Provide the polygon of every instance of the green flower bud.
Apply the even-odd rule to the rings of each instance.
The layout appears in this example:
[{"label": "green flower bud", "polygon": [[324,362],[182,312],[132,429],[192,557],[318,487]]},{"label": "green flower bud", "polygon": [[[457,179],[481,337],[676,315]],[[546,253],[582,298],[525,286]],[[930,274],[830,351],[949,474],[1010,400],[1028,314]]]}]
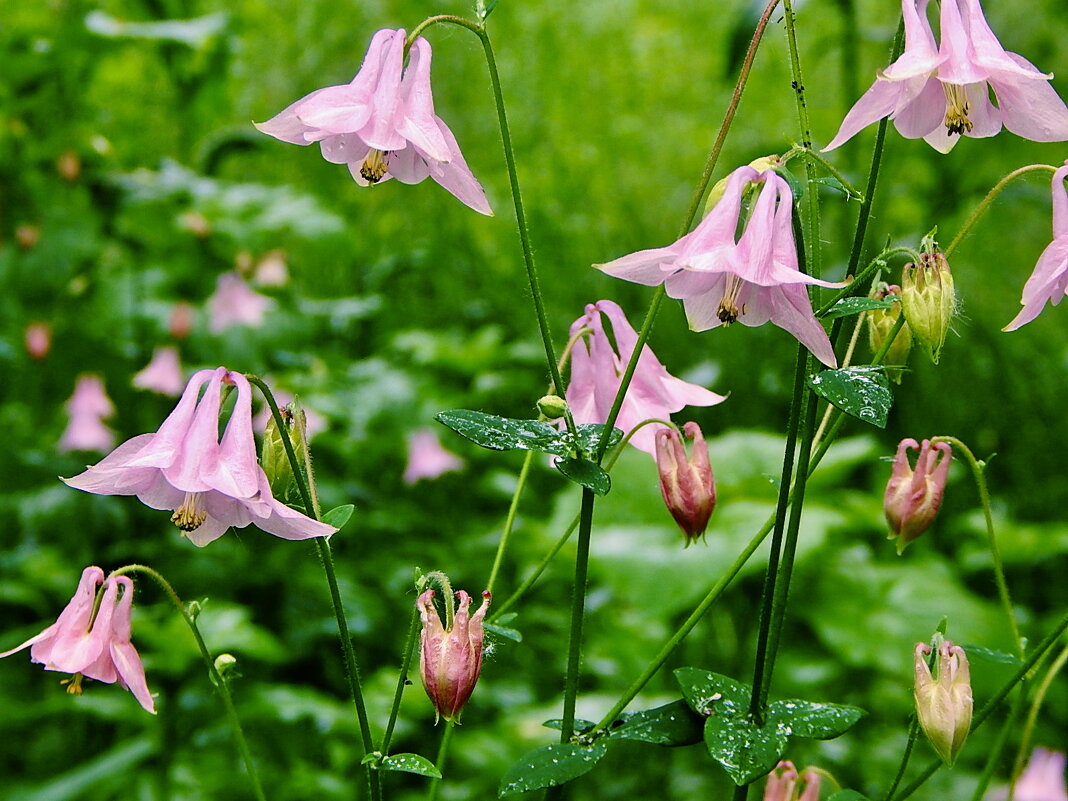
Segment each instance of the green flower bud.
[{"label": "green flower bud", "polygon": [[[265,429],[261,454],[261,465],[267,475],[272,493],[276,498],[284,499],[294,486],[294,473],[273,415],[269,419]],[[279,409],[285,424],[299,464],[307,464],[307,452],[306,415],[296,400]]]},{"label": "green flower bud", "polygon": [[954,314],[955,304],[954,282],[944,253],[922,253],[919,266],[911,263],[903,268],[901,296],[902,309],[914,338],[929,354],[934,364],[938,363],[941,350]]},{"label": "green flower bud", "polygon": [[948,641],[943,641],[938,651],[937,678],[933,677],[926,661],[932,650],[926,643],[918,643],[914,650],[915,687],[914,691],[918,721],[931,745],[946,764],[952,766],[964,743],[971,725],[973,702],[968,662],[964,650]]},{"label": "green flower bud", "polygon": [[537,407],[540,413],[546,418],[550,420],[554,420],[562,417],[566,414],[568,406],[565,400],[559,396],[553,394],[544,396],[537,401]]},{"label": "green flower bud", "polygon": [[[902,312],[900,301],[887,309],[876,309],[869,312],[867,318],[870,348],[874,354],[881,350]],[[895,337],[882,363],[887,367],[886,374],[895,382],[900,383],[903,372],[900,368],[906,367],[913,340],[911,331],[907,321]],[[878,299],[891,297],[901,299],[901,286],[880,284],[872,296]]]}]

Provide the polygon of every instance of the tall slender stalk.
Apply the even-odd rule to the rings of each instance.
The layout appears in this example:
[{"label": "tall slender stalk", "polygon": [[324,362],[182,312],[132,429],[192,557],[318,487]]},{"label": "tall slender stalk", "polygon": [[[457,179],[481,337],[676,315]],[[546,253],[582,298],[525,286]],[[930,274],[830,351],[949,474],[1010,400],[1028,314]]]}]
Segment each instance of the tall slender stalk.
[{"label": "tall slender stalk", "polygon": [[1044,170],[1054,173],[1057,169],[1053,166],[1042,164],[1032,164],[1017,169],[1007,174],[990,190],[961,227],[952,241],[945,249],[944,254],[948,257],[956,248],[997,196],[1014,179],[1033,171]]}]

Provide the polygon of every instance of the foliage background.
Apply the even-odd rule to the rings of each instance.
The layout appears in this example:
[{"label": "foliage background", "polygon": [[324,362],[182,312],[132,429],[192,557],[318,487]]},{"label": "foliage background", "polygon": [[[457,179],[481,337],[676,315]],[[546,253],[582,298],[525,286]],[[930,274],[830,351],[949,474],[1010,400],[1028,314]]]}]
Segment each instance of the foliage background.
[{"label": "foliage background", "polygon": [[[82,495],[58,483],[98,455],[58,453],[65,403],[80,372],[100,373],[120,411],[110,422],[121,439],[156,428],[172,401],[131,387],[130,378],[168,338],[167,317],[178,299],[201,307],[193,334],[179,344],[187,368],[219,365],[268,375],[330,421],[313,445],[326,506],[353,501],[359,512],[334,541],[377,733],[385,717],[413,600],[412,568],[447,570],[456,585],[477,593],[487,575],[519,461],[447,439],[467,470],[409,488],[402,483],[406,434],[444,408],[466,407],[525,417],[546,384],[521,265],[485,67],[476,40],[458,29],[433,28],[435,99],[499,215],[482,220],[433,184],[359,189],[339,167],[258,134],[250,127],[316,87],[350,80],[373,31],[467,8],[411,2],[0,0],[0,359],[4,457],[0,464],[0,645],[20,642],[56,616],[85,565],[153,564],[189,599],[207,599],[201,621],[211,648],[238,656],[237,700],[272,799],[353,798],[362,776],[325,592],[313,550],[246,529],[199,551],[180,539],[165,517],[127,499]],[[1036,640],[1063,609],[1068,547],[1063,406],[1067,318],[1054,309],[1012,336],[998,331],[1016,312],[1020,288],[1050,236],[1046,178],[1014,183],[957,251],[953,263],[962,309],[937,369],[915,357],[885,432],[854,425],[818,476],[807,512],[787,634],[772,694],[858,704],[871,713],[851,734],[830,743],[796,742],[788,756],[830,769],[845,786],[877,794],[896,768],[911,700],[911,648],[948,615],[954,640],[1008,651],[972,485],[958,465],[937,525],[899,559],[882,536],[881,492],[896,439],[954,433],[988,457],[1004,557],[1024,632]],[[602,276],[588,265],[672,241],[729,97],[758,7],[735,0],[711,6],[683,2],[503,3],[491,19],[545,296],[558,343],[585,303],[609,296],[640,321],[649,292]],[[630,452],[616,470],[614,494],[598,508],[580,716],[599,718],[772,509],[787,400],[793,341],[775,327],[689,333],[679,308],[664,307],[651,344],[672,371],[733,396],[725,405],[692,412],[711,439],[721,500],[706,544],[683,551],[645,455]],[[0,663],[0,799],[201,799],[250,797],[192,640],[154,587],[140,581],[135,633],[161,713],[150,719],[128,695],[104,686],[72,699],[21,655]],[[552,739],[540,722],[558,715],[570,573],[567,551],[518,610],[523,643],[495,647],[454,744],[442,799],[492,798],[499,777],[525,750]],[[1012,137],[964,141],[948,157],[890,133],[868,246],[915,244],[935,224],[946,243],[990,186],[1008,170],[1037,160],[1059,165],[1066,149]],[[807,0],[797,10],[815,140],[828,142],[844,112],[883,65],[899,12],[893,0]],[[699,746],[671,751],[625,743],[573,789],[575,799],[724,797],[729,783]],[[783,28],[778,16],[767,34],[716,177],[758,156],[786,150],[797,136]],[[761,577],[759,556],[671,661],[748,679]],[[209,333],[203,305],[220,273],[280,250],[291,274],[263,328]],[[985,10],[1006,47],[1059,74],[1068,74],[1068,22],[1056,0],[988,1]],[[499,589],[507,595],[571,520],[576,495],[539,464]],[[440,733],[418,686],[406,695],[395,748],[434,755]],[[824,208],[826,273],[840,277],[857,209],[829,191]],[[921,795],[961,798],[975,782],[993,732],[980,731],[953,772],[942,771]],[[1054,683],[1036,731],[1037,743],[1068,750],[1068,686]],[[832,156],[855,182],[862,183],[874,128]],[[40,363],[26,355],[22,332],[34,320],[53,326],[52,352]],[[973,668],[978,703],[1005,678],[1005,667],[978,659]],[[645,708],[678,696],[666,669],[631,708]],[[420,798],[424,781],[395,774],[387,784],[394,798]],[[65,153],[77,156],[79,175],[64,179],[56,166]],[[178,27],[122,28],[122,23],[196,19]],[[19,246],[18,227],[37,229],[36,245]]]}]

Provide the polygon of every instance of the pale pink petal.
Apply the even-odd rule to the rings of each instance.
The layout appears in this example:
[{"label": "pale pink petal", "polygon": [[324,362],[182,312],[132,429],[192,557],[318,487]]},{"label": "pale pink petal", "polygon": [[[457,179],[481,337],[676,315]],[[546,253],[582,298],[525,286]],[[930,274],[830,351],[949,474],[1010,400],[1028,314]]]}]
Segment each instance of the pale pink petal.
[{"label": "pale pink petal", "polygon": [[[1005,127],[1010,131],[1022,137],[1039,142],[1055,142],[1068,140],[1068,108],[1052,86],[1046,80],[1011,80],[1005,73],[996,72],[991,75],[990,82],[994,89]],[[1016,63],[1031,66],[1026,60],[1010,52],[1009,57]]]},{"label": "pale pink petal", "polygon": [[150,467],[132,471],[128,464],[158,435],[150,434],[143,434],[126,441],[95,465],[89,467],[82,473],[74,477],[61,479],[69,486],[88,492],[100,494],[116,494],[123,495],[138,494],[146,479],[153,480],[158,471]]},{"label": "pale pink petal", "polygon": [[[355,168],[355,175],[359,175],[359,170],[370,149],[356,134],[347,133],[331,136],[321,141],[320,148],[324,159],[330,163],[341,164],[347,164]],[[366,186],[366,180],[361,178]]]},{"label": "pale pink petal", "polygon": [[950,152],[962,138],[959,134],[950,134],[944,124],[940,124],[922,139],[937,151],[944,154]]},{"label": "pale pink petal", "polygon": [[928,0],[902,0],[902,13],[905,31],[905,45],[901,56],[881,73],[881,77],[893,81],[905,81],[930,74],[937,69],[941,61],[934,35],[927,17]]},{"label": "pale pink petal", "polygon": [[372,98],[372,112],[367,123],[360,129],[356,130],[361,139],[372,148],[387,151],[403,148],[406,140],[397,130],[403,111],[401,88],[403,64],[403,51],[406,37],[403,29],[398,29],[385,44],[381,57],[381,70],[374,88]]},{"label": "pale pink petal", "polygon": [[0,658],[8,656],[31,646],[31,661],[39,663],[48,663],[57,636],[67,636],[67,632],[84,630],[88,624],[97,588],[104,580],[103,570],[95,565],[84,569],[80,577],[78,586],[73,596],[55,622],[38,634],[13,649],[0,653]]},{"label": "pale pink petal", "polygon": [[264,315],[274,304],[273,300],[252,290],[238,273],[232,271],[219,275],[215,291],[208,301],[211,318],[210,329],[213,333],[219,333],[234,325],[241,325],[256,327],[262,325]]},{"label": "pale pink petal", "polygon": [[947,102],[941,82],[932,76],[926,83],[919,95],[892,117],[895,127],[902,136],[909,139],[922,138],[939,129],[945,130],[944,122]]},{"label": "pale pink petal", "polygon": [[86,626],[72,627],[60,630],[45,664],[45,669],[69,673],[79,673],[90,668],[108,646],[112,616],[114,612],[117,586],[112,584],[105,587],[104,594],[91,629],[87,630]]},{"label": "pale pink petal", "polygon": [[1043,251],[1031,276],[1025,285],[1021,302],[1024,307],[1019,313],[1003,330],[1012,331],[1035,319],[1049,301],[1053,305],[1058,305],[1068,291],[1068,238],[1062,238],[1054,241]]},{"label": "pale pink petal", "polygon": [[[315,141],[320,141],[329,136],[358,130],[366,124],[370,117],[372,110],[369,96],[354,88],[350,85],[333,86],[318,90],[291,107],[297,119],[308,128],[303,135],[305,145]],[[265,124],[257,127],[262,131],[271,134]]]},{"label": "pale pink petal", "polygon": [[1039,747],[1034,750],[1026,768],[1016,782],[1014,796],[1015,801],[1068,801],[1068,789],[1065,784],[1065,766],[1068,759],[1064,753]]},{"label": "pale pink petal", "polygon": [[429,162],[427,166],[431,177],[440,185],[472,209],[487,216],[494,215],[480,183],[474,177],[462,155],[458,145],[451,131],[439,117],[435,119],[451,154],[451,159],[446,163]]},{"label": "pale pink petal", "polygon": [[409,63],[404,73],[401,88],[404,103],[403,114],[398,127],[399,133],[428,158],[441,162],[449,161],[457,149],[449,144],[442,133],[442,128],[447,129],[435,115],[430,81],[431,47],[425,38],[419,36],[411,46]]},{"label": "pale pink petal", "polygon": [[[223,379],[228,374],[224,367],[216,369],[197,407],[191,423],[171,463],[162,468],[164,477],[172,486],[184,492],[204,492],[214,488],[206,479],[206,474],[213,469],[219,456],[218,429]],[[147,464],[152,444],[145,448],[143,455],[132,462],[133,467]]]},{"label": "pale pink petal", "polygon": [[413,147],[409,146],[401,150],[391,152],[387,159],[389,167],[387,177],[392,176],[402,183],[409,185],[418,184],[431,175],[426,159]]},{"label": "pale pink petal", "polygon": [[287,540],[300,540],[317,537],[329,536],[336,532],[336,529],[324,523],[314,520],[274,499],[269,499],[270,513],[265,516],[253,516],[252,523],[266,532]]},{"label": "pale pink petal", "polygon": [[974,125],[967,135],[972,138],[986,138],[994,136],[1001,130],[1003,115],[1001,110],[992,104],[990,97],[990,90],[987,83],[977,83],[965,87],[965,92],[969,105],[969,118]]},{"label": "pale pink petal", "polygon": [[183,536],[193,544],[198,547],[203,547],[221,537],[228,531],[231,526],[226,522],[213,517],[210,516],[195,530],[188,532],[183,532]]},{"label": "pale pink petal", "polygon": [[664,282],[669,271],[678,254],[676,243],[670,246],[639,251],[603,264],[595,264],[594,267],[611,276],[648,286],[656,286]]},{"label": "pale pink petal", "polygon": [[978,0],[957,0],[956,5],[960,10],[963,23],[968,32],[971,48],[971,56],[979,67],[988,74],[995,72],[1007,72],[1019,79],[1038,79],[1047,81],[1054,76],[1049,73],[1043,73],[1027,61],[1016,54],[1006,52],[986,21]]},{"label": "pale pink petal", "polygon": [[[943,58],[943,62],[939,67],[938,76],[943,82],[963,86],[973,83],[987,81],[988,72],[976,62],[974,49],[970,30],[966,29],[960,11],[958,0],[942,0],[940,10],[940,30],[941,38],[939,51]],[[993,43],[998,51],[1005,53],[994,38]]]},{"label": "pale pink petal", "polygon": [[83,374],[78,377],[73,395],[67,402],[67,410],[71,415],[79,414],[95,416],[99,418],[108,417],[115,412],[114,406],[107,394],[102,380],[99,376],[91,374]]},{"label": "pale pink petal", "polygon": [[815,319],[807,293],[803,286],[794,284],[766,290],[769,294],[772,305],[771,320],[778,326],[791,333],[822,362],[832,368],[837,367],[837,362],[832,345],[824,327]]},{"label": "pale pink petal", "polygon": [[[137,462],[131,461],[130,466],[163,468],[173,464],[192,423],[197,407],[200,389],[211,380],[217,370],[206,369],[197,372],[190,379],[177,405],[150,440],[146,441],[141,453],[137,455]],[[97,466],[102,467],[109,462],[110,456]]]},{"label": "pale pink petal", "polygon": [[259,477],[262,472],[257,460],[256,448],[252,425],[252,389],[247,379],[238,372],[228,372],[225,379],[237,387],[236,402],[219,446],[216,459],[203,466],[201,472],[204,481],[212,488],[224,494],[237,498],[251,497],[258,491]]},{"label": "pale pink petal", "polygon": [[406,468],[403,474],[404,484],[411,485],[422,479],[434,479],[445,473],[462,469],[464,465],[463,460],[443,447],[434,430],[429,428],[422,428],[409,435],[407,442],[408,448],[408,459]]}]

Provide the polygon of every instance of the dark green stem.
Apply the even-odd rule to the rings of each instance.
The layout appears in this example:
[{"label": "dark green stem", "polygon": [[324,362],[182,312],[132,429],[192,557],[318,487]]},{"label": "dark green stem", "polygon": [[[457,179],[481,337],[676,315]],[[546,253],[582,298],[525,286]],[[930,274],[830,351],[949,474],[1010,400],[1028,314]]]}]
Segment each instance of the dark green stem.
[{"label": "dark green stem", "polygon": [[910,722],[907,742],[898,771],[885,797],[885,801],[890,801],[904,777],[911,754],[918,737],[919,729],[919,723],[914,713]]},{"label": "dark green stem", "polygon": [[419,610],[413,606],[408,634],[405,643],[401,666],[392,706],[380,749],[382,755],[388,755],[392,736],[399,711],[404,690],[408,683],[408,676],[419,633]]},{"label": "dark green stem", "polygon": [[992,748],[989,750],[984,768],[972,797],[972,801],[983,801],[987,788],[995,773],[1009,735],[1016,730],[1019,717],[1027,703],[1026,681],[1021,683],[1014,703],[1009,714],[1003,723]]},{"label": "dark green stem", "polygon": [[[455,723],[451,720],[446,722],[446,727],[443,734],[436,759],[435,765],[444,778],[446,759],[455,727]],[[432,780],[429,785],[427,795],[427,801],[436,801],[440,787],[443,781],[443,778]]]},{"label": "dark green stem", "polygon": [[588,572],[589,555],[595,495],[591,490],[583,487],[572,601],[571,620],[569,633],[567,670],[565,679],[564,702],[561,730],[561,742],[567,743],[573,735],[581,656],[581,647]]},{"label": "dark green stem", "polygon": [[486,584],[486,590],[492,592],[500,569],[517,513],[519,501],[525,487],[534,455],[534,451],[527,451],[517,482],[509,508],[491,572]]},{"label": "dark green stem", "polygon": [[1042,164],[1032,164],[1017,169],[1004,176],[987,194],[973,211],[944,252],[947,257],[951,254],[1000,192],[1014,179],[1020,176],[1036,170],[1045,170],[1053,173],[1057,170],[1053,166]]}]

